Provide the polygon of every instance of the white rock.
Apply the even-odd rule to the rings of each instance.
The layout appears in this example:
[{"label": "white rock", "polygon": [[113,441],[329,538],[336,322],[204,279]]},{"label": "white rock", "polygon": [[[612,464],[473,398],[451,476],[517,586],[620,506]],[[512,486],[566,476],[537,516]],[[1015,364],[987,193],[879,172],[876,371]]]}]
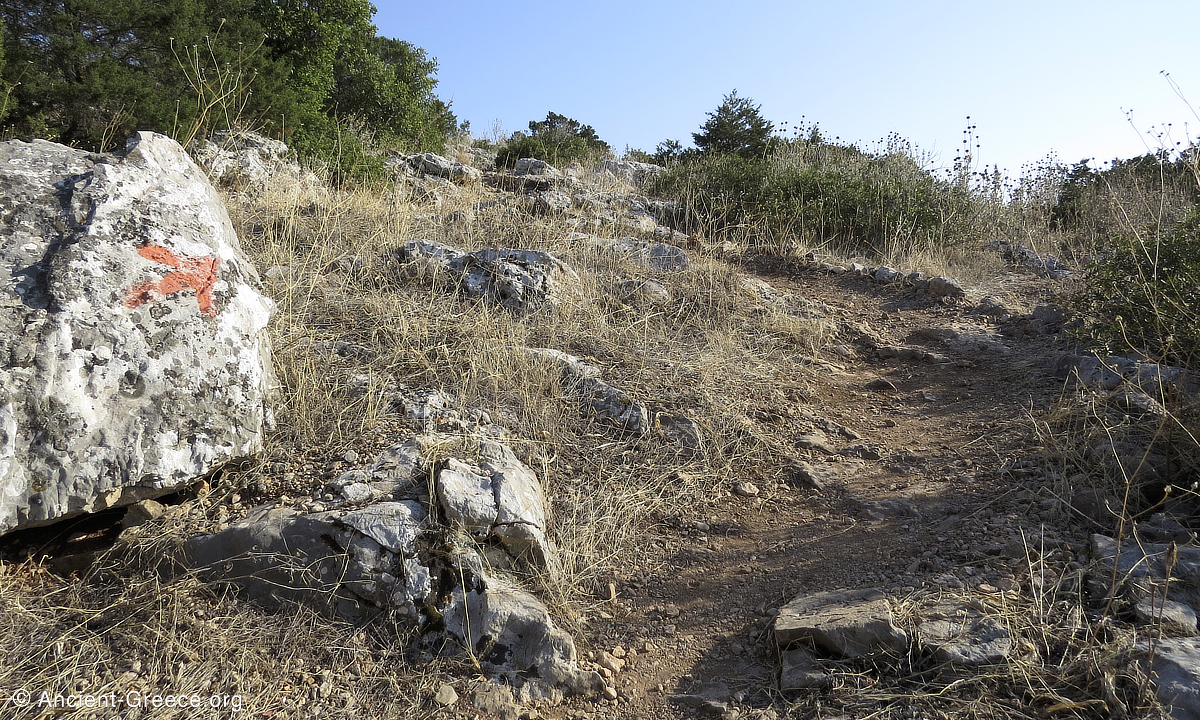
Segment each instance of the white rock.
[{"label": "white rock", "polygon": [[0,262],[9,269],[0,280],[0,533],[165,494],[229,460],[258,453],[271,416],[267,401],[276,385],[265,331],[274,304],[260,293],[258,274],[244,255],[220,197],[199,168],[173,139],[140,132],[120,155],[100,157],[44,141],[0,143],[0,179],[15,210],[4,215]]}]

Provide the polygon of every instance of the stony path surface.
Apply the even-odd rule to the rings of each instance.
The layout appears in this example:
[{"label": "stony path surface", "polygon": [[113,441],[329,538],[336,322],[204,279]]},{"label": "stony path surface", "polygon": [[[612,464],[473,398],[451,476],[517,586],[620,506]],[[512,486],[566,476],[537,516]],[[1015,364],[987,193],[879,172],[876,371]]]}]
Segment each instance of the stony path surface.
[{"label": "stony path surface", "polygon": [[[607,704],[582,701],[549,711],[549,717],[695,717],[698,695],[764,718],[776,711],[763,709],[776,697],[779,662],[770,626],[776,610],[797,594],[844,588],[877,587],[899,597],[923,588],[1015,585],[1014,571],[994,557],[996,547],[1039,522],[1040,501],[1017,483],[1025,456],[1037,448],[1030,421],[1058,398],[1063,382],[1051,373],[1056,349],[1052,336],[1034,333],[1018,338],[1004,335],[996,317],[983,314],[973,305],[948,304],[856,277],[800,271],[759,276],[777,289],[833,307],[840,324],[840,346],[818,361],[823,364],[807,382],[808,402],[791,406],[763,397],[759,417],[773,417],[781,435],[809,435],[809,448],[797,450],[808,467],[748,468],[745,478],[730,478],[731,491],[739,480],[752,482],[758,494],[747,496],[732,492],[687,517],[664,517],[652,530],[651,560],[614,579],[617,599],[599,604],[581,641],[585,656],[622,655],[612,679],[620,698]],[[897,347],[919,348],[940,361],[891,350]]]}]

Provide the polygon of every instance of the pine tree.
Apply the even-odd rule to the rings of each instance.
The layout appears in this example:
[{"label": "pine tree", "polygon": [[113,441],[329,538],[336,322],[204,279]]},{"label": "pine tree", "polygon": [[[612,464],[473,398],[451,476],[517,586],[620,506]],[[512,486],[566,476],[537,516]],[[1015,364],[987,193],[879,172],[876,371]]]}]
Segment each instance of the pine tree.
[{"label": "pine tree", "polygon": [[754,105],[752,99],[739,97],[734,90],[723,98],[723,102],[716,111],[709,113],[708,119],[701,128],[701,132],[693,134],[695,145],[703,154],[734,154],[747,158],[761,157],[765,155],[774,125],[762,117],[759,106]]}]

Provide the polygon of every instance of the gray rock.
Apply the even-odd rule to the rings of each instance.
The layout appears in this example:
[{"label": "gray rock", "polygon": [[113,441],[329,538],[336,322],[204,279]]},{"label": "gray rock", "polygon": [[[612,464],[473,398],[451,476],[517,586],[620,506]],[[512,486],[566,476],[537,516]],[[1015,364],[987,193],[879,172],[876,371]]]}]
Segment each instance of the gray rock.
[{"label": "gray rock", "polygon": [[427,517],[416,502],[383,503],[350,513],[330,512],[305,515],[294,509],[258,508],[245,519],[217,534],[193,538],[185,543],[180,560],[207,581],[239,587],[245,595],[270,609],[301,603],[325,614],[357,622],[389,617],[425,631],[421,644],[444,654],[472,653],[485,671],[525,690],[532,698],[594,692],[603,685],[598,675],[580,670],[572,638],[554,624],[544,605],[527,592],[485,570],[481,559],[471,551],[443,544],[442,533],[430,533],[424,542],[434,545],[432,553],[417,555],[417,541],[426,531]]},{"label": "gray rock", "polygon": [[894,269],[884,266],[880,266],[874,273],[872,277],[877,281],[887,283],[899,281],[904,278],[904,274]]},{"label": "gray rock", "polygon": [[1153,662],[1149,662],[1150,646],[1146,641],[1140,642],[1138,648],[1142,656],[1142,665],[1147,670],[1153,670],[1157,697],[1168,709],[1169,717],[1173,720],[1200,720],[1200,638],[1163,638],[1154,643]]},{"label": "gray rock", "polygon": [[126,529],[139,526],[162,516],[165,510],[164,506],[156,501],[147,499],[128,507],[121,521],[122,528]]},{"label": "gray rock", "polygon": [[42,141],[0,143],[0,190],[5,195],[0,242],[0,262],[6,269],[0,282],[0,533],[167,494],[233,459],[259,453],[271,416],[267,401],[276,387],[265,329],[274,305],[261,294],[257,272],[243,254],[221,198],[200,169],[173,139],[139,132],[117,156],[99,156]]},{"label": "gray rock", "polygon": [[775,622],[775,638],[782,652],[797,643],[810,643],[818,648],[845,658],[859,658],[881,653],[905,653],[908,646],[908,635],[894,624],[891,608],[883,594],[874,590],[838,590],[798,596],[782,608]]},{"label": "gray rock", "polygon": [[596,166],[597,170],[606,171],[621,179],[634,185],[641,185],[660,173],[665,172],[665,167],[653,164],[622,160],[623,161],[611,160],[599,162]]},{"label": "gray rock", "polygon": [[533,208],[536,215],[563,215],[569,212],[572,208],[572,202],[571,197],[563,193],[555,191],[543,191],[534,195],[534,203]]},{"label": "gray rock", "polygon": [[926,294],[938,297],[960,298],[965,296],[965,291],[959,282],[955,278],[941,277],[935,277],[927,280],[921,286]]},{"label": "gray rock", "polygon": [[1057,257],[1049,254],[1042,255],[1027,247],[1002,241],[993,241],[984,246],[995,250],[1005,259],[1011,262],[1025,265],[1033,268],[1040,274],[1058,280],[1072,276],[1075,271],[1063,265]]},{"label": "gray rock", "polygon": [[487,535],[497,520],[497,508],[495,491],[491,475],[479,468],[450,457],[445,467],[437,475],[437,493],[440,504],[448,521],[478,535]]},{"label": "gray rock", "polygon": [[592,694],[604,688],[604,681],[598,673],[581,670],[578,666],[575,646],[571,637],[555,625],[544,605],[527,592],[501,579],[486,577],[472,587],[454,589],[452,599],[443,614],[446,635],[455,640],[460,647],[470,649],[484,671],[506,678],[513,686],[532,681],[553,688],[561,688],[570,694]]},{"label": "gray rock", "polygon": [[1102,358],[1092,355],[1064,355],[1057,362],[1058,369],[1081,386],[1096,389],[1114,390],[1125,384],[1138,389],[1154,398],[1189,397],[1197,392],[1195,380],[1188,369],[1118,356],[1109,356]]},{"label": "gray rock", "polygon": [[513,168],[513,174],[520,176],[524,175],[547,176],[561,176],[561,172],[546,162],[535,158],[520,158],[516,162]]},{"label": "gray rock", "polygon": [[476,689],[472,695],[471,703],[478,710],[502,720],[518,720],[521,713],[521,708],[516,702],[512,692],[509,688],[488,685]]},{"label": "gray rock", "polygon": [[617,286],[617,293],[622,304],[641,308],[661,307],[670,303],[672,299],[670,292],[662,285],[652,280],[630,280],[621,281]]},{"label": "gray rock", "polygon": [[547,304],[554,305],[565,299],[576,296],[579,292],[580,280],[574,269],[549,253],[531,250],[491,248],[464,255],[452,263],[452,269],[461,273],[462,288],[469,297],[482,297],[504,307],[519,311],[534,311]]},{"label": "gray rock", "polygon": [[999,663],[1011,652],[1013,644],[1009,631],[995,620],[968,606],[953,604],[948,604],[922,610],[917,634],[919,645],[938,661],[970,666]]},{"label": "gray rock", "polygon": [[451,685],[443,683],[435,693],[433,697],[433,702],[442,707],[449,707],[455,704],[459,699],[459,695]]},{"label": "gray rock", "polygon": [[1139,622],[1159,626],[1166,635],[1192,637],[1197,635],[1197,612],[1189,606],[1182,603],[1152,597],[1139,600],[1135,603],[1134,613]]},{"label": "gray rock", "polygon": [[650,411],[644,404],[631,399],[625,393],[603,381],[600,369],[583,361],[577,357],[551,348],[524,348],[531,359],[552,362],[561,368],[567,390],[581,397],[587,409],[596,416],[612,423],[625,431],[640,435],[649,434],[652,428]]},{"label": "gray rock", "polygon": [[629,260],[639,267],[659,271],[674,271],[687,269],[690,261],[686,251],[676,246],[664,243],[644,241],[629,237],[614,239],[601,238],[583,233],[575,233],[564,240],[569,243],[589,246],[598,252],[612,254]]},{"label": "gray rock", "polygon": [[655,413],[653,426],[659,437],[676,445],[682,454],[694,456],[703,452],[704,442],[704,436],[697,424],[686,417],[663,412]]},{"label": "gray rock", "polygon": [[779,689],[783,692],[812,689],[829,688],[832,684],[832,677],[822,668],[813,654],[802,647],[783,651],[781,655],[782,664]]},{"label": "gray rock", "polygon": [[890,381],[885,378],[880,377],[873,380],[866,384],[866,389],[878,392],[893,392],[897,390],[897,387]]},{"label": "gray rock", "polygon": [[[195,537],[184,543],[181,560],[186,567],[195,568],[202,578],[220,584],[238,586],[247,597],[272,610],[291,604],[307,605],[327,614],[357,621],[368,619],[378,612],[378,607],[390,605],[390,588],[380,587],[378,581],[383,579],[377,568],[394,580],[404,575],[402,562],[390,561],[380,568],[379,544],[338,525],[338,513],[303,514],[294,508],[275,508],[264,506],[251,511],[245,519],[216,534]],[[411,598],[404,596],[409,605],[408,614],[416,615]]]},{"label": "gray rock", "polygon": [[412,556],[417,537],[424,531],[427,515],[425,511],[418,503],[411,501],[377,503],[367,508],[349,513],[341,517],[341,523],[378,543],[381,547],[399,555]]},{"label": "gray rock", "polygon": [[218,186],[246,194],[253,198],[268,196],[298,204],[305,205],[324,200],[328,197],[328,190],[314,173],[303,168],[291,158],[287,144],[244,130],[219,131],[193,151],[195,160]]},{"label": "gray rock", "polygon": [[390,160],[389,164],[394,166],[398,162],[403,162],[418,172],[456,182],[463,183],[479,183],[483,176],[482,172],[469,165],[440,156],[433,153],[424,153],[415,155],[403,156]]},{"label": "gray rock", "polygon": [[795,461],[788,469],[788,482],[793,485],[807,488],[822,491],[829,482],[835,479],[835,474],[802,461]]},{"label": "gray rock", "polygon": [[468,297],[479,297],[519,312],[536,310],[544,305],[554,305],[579,293],[579,276],[570,266],[548,253],[530,250],[491,248],[465,254],[446,245],[423,241],[408,241],[396,251],[397,259],[403,264],[401,270],[407,274],[433,278],[439,277],[454,278]]},{"label": "gray rock", "polygon": [[[1142,542],[1129,539],[1121,545],[1119,554],[1116,540],[1101,534],[1093,534],[1091,539],[1092,553],[1103,569],[1103,577],[1110,577],[1115,564],[1118,576],[1123,578],[1128,588],[1137,596],[1158,592],[1161,599],[1161,588],[1166,584],[1165,565],[1170,544]],[[1200,606],[1200,548],[1189,546],[1176,546],[1176,562],[1172,568],[1168,599],[1196,608]]]},{"label": "gray rock", "polygon": [[532,470],[520,461],[506,444],[483,439],[480,443],[480,467],[485,472],[490,473],[494,488],[497,513],[493,532],[507,551],[515,557],[525,557],[537,567],[556,573],[558,565],[555,550],[546,536],[546,501],[543,489]]},{"label": "gray rock", "polygon": [[833,455],[838,451],[829,443],[827,436],[817,430],[812,432],[798,436],[793,443],[797,448],[805,450],[813,450],[824,454]]}]

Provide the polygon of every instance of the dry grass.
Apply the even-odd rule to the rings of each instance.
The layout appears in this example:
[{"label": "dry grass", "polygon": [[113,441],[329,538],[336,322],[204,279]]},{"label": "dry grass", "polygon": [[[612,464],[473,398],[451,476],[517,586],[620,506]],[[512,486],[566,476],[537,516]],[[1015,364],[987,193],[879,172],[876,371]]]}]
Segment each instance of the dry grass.
[{"label": "dry grass", "polygon": [[828,661],[821,663],[832,678],[833,688],[828,694],[803,696],[788,707],[787,718],[801,718],[848,712],[854,717],[875,718],[907,717],[943,720],[1000,720],[1010,718],[1162,718],[1162,709],[1143,670],[1134,660],[1138,635],[1128,626],[1086,610],[1085,581],[1092,569],[1067,570],[1041,552],[1036,538],[1030,538],[1024,592],[931,594],[926,591],[892,601],[896,623],[917,636],[922,609],[947,604],[973,608],[1002,626],[1012,640],[1012,649],[1005,662],[968,668],[941,663],[915,646],[908,656],[869,661]]},{"label": "dry grass", "polygon": [[[813,359],[834,335],[830,322],[804,319],[762,302],[742,287],[739,269],[695,247],[687,271],[657,273],[562,242],[571,228],[500,204],[476,208],[495,196],[481,188],[446,189],[436,213],[387,188],[359,188],[309,208],[282,201],[229,205],[245,250],[263,275],[267,292],[278,305],[270,333],[281,390],[268,456],[213,483],[212,491],[135,537],[88,577],[63,579],[34,564],[0,566],[0,687],[124,697],[130,691],[239,696],[243,710],[266,718],[303,716],[377,718],[431,716],[428,697],[449,665],[407,662],[402,638],[332,622],[304,610],[268,616],[187,576],[163,581],[154,568],[174,539],[237,519],[236,492],[250,503],[325,492],[320,466],[354,447],[364,458],[414,432],[385,400],[394,387],[442,389],[463,409],[482,410],[515,432],[514,449],[542,478],[552,505],[550,534],[562,555],[563,573],[538,579],[543,596],[566,623],[585,613],[613,571],[637,561],[644,524],[655,515],[685,514],[701,500],[729,492],[730,478],[757,468],[778,467],[789,452],[746,418],[754,402],[786,402],[812,378]],[[846,703],[891,695],[953,717],[1002,717],[997,690],[1027,695],[1096,688],[1108,660],[1090,656],[1100,645],[1075,631],[1062,639],[1046,608],[1000,607],[1018,636],[1039,647],[1029,663],[964,680],[911,658],[894,686],[883,687],[855,667],[845,676]],[[579,291],[556,307],[523,316],[457,295],[446,279],[405,275],[390,258],[390,250],[413,238],[442,242],[466,251],[497,246],[546,250],[568,261],[580,275]],[[700,450],[690,452],[661,436],[631,437],[582,414],[554,368],[531,362],[525,347],[551,347],[583,357],[602,369],[606,380],[659,413],[691,418],[704,435]],[[892,264],[971,279],[994,271],[995,264],[956,246],[936,251],[897,247],[888,250]],[[676,300],[662,307],[641,309],[621,305],[615,288],[622,279],[651,279],[663,283]],[[170,707],[129,715],[143,718],[178,717]],[[226,708],[188,714],[192,717],[229,717]],[[91,717],[93,710],[69,710],[61,717]],[[364,376],[367,392],[349,391]]]},{"label": "dry grass", "polygon": [[[198,704],[185,710],[189,718],[225,718],[245,713],[249,717],[412,718],[431,716],[427,703],[429,689],[447,664],[405,663],[402,639],[382,628],[360,629],[319,617],[303,609],[268,616],[187,576],[162,581],[152,568],[134,568],[118,559],[119,549],[100,561],[86,578],[63,578],[30,561],[20,565],[0,565],[0,694],[9,717],[108,718],[179,718],[180,709],[167,705],[167,696]],[[143,536],[135,540],[145,557],[147,550],[171,543],[195,505],[181,506],[165,523],[142,526]],[[21,689],[34,694],[24,710],[16,705]],[[152,538],[143,533],[152,527],[160,534]]]}]

